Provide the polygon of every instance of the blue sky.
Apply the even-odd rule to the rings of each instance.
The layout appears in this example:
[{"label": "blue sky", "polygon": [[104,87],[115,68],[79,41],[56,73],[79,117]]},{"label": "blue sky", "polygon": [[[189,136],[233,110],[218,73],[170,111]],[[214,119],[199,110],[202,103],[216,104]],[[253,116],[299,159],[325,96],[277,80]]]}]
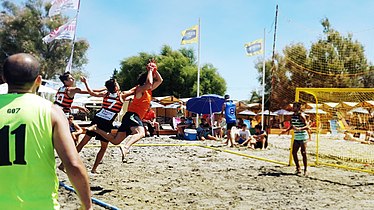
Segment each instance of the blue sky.
[{"label": "blue sky", "polygon": [[194,48],[197,55],[197,44],[180,45],[181,31],[197,24],[200,17],[201,21],[201,64],[211,63],[218,69],[218,73],[227,81],[227,92],[234,99],[242,100],[250,97],[249,93],[253,90],[261,90],[261,85],[257,80],[258,74],[254,66],[255,62],[262,56],[249,57],[245,56],[244,44],[263,37],[266,28],[266,59],[271,58],[272,52],[274,25],[275,7],[279,4],[279,13],[277,34],[276,51],[280,52],[288,44],[301,42],[308,46],[322,35],[322,27],[320,21],[325,17],[329,18],[331,26],[346,36],[348,32],[353,34],[353,38],[361,42],[365,46],[367,58],[373,62],[374,54],[374,48],[372,38],[374,34],[374,1],[365,0],[325,0],[283,1],[269,0],[265,1],[243,0],[191,0],[187,1],[175,0],[160,0],[156,1],[146,0],[112,0],[108,1],[90,0],[81,0],[81,6],[78,19],[77,34],[77,39],[85,39],[91,44],[87,54],[89,61],[85,69],[90,73],[89,80],[92,87],[102,87],[104,83],[110,76],[115,68],[119,69],[121,59],[136,55],[140,52],[158,53],[163,45],[169,45],[175,50],[184,47]]}]

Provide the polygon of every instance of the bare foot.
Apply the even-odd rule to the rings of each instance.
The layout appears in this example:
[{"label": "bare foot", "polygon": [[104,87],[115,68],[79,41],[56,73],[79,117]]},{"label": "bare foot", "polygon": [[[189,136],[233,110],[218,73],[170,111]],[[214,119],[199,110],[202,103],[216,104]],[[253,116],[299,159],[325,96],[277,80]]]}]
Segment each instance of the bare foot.
[{"label": "bare foot", "polygon": [[100,173],[95,169],[93,169],[92,168],[91,173],[96,174]]},{"label": "bare foot", "polygon": [[126,162],[126,158],[127,154],[129,154],[130,151],[128,147],[123,146],[119,146],[121,151],[122,157],[122,162],[125,163]]},{"label": "bare foot", "polygon": [[87,127],[86,130],[91,131],[96,131],[97,130],[97,126],[95,123],[94,125]]},{"label": "bare foot", "polygon": [[301,169],[300,168],[296,169],[295,175],[296,174],[297,175],[301,175]]},{"label": "bare foot", "polygon": [[308,173],[307,170],[304,170],[304,176],[307,177],[308,177]]}]

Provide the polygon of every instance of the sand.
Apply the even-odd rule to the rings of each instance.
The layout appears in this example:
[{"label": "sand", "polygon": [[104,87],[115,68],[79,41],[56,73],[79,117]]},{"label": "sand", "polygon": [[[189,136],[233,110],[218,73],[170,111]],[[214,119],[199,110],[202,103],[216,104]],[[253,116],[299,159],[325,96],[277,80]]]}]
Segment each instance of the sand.
[{"label": "sand", "polygon": [[[374,175],[367,173],[350,171],[329,167],[309,167],[308,177],[294,175],[295,167],[263,161],[238,155],[245,154],[263,158],[268,158],[287,163],[289,152],[287,148],[289,144],[289,136],[279,136],[271,135],[269,140],[270,144],[269,150],[252,150],[244,148],[229,148],[216,141],[182,141],[163,136],[159,138],[144,138],[138,144],[179,144],[183,146],[134,146],[131,150],[126,163],[122,163],[118,147],[109,147],[102,164],[98,167],[99,174],[89,174],[92,193],[93,197],[121,209],[286,209],[374,209]],[[59,199],[62,209],[75,209],[79,208],[79,202],[75,194],[63,188],[59,188]],[[98,147],[85,147],[80,154],[89,172],[94,160]],[[67,185],[72,186],[63,172],[57,171],[59,179]],[[196,144],[210,146],[215,149],[192,146]],[[99,141],[91,140],[90,145],[98,145]],[[221,150],[232,150],[235,154],[229,153]],[[95,204],[95,209],[105,209]],[[370,145],[373,149],[374,145]]]}]

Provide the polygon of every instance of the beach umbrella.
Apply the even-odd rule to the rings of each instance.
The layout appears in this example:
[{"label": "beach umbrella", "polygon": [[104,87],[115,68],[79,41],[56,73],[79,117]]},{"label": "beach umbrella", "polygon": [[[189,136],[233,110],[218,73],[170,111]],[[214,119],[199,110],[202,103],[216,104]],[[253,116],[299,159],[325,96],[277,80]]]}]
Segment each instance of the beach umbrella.
[{"label": "beach umbrella", "polygon": [[262,115],[263,114],[267,116],[274,116],[278,115],[268,110],[264,110],[264,112],[260,112],[256,114],[258,115]]},{"label": "beach umbrella", "polygon": [[[215,94],[206,94],[208,95],[203,95],[199,97],[195,97],[188,100],[187,103],[187,110],[198,114],[208,114],[212,115],[213,112],[221,112],[224,101],[225,101],[223,97]],[[213,121],[212,117],[210,121]],[[213,125],[213,122],[211,122],[211,125]],[[213,128],[212,130],[212,135],[213,133]]]},{"label": "beach umbrella", "polygon": [[274,114],[279,115],[291,115],[294,113],[283,109],[281,109],[276,111],[275,110]]},{"label": "beach umbrella", "polygon": [[201,114],[211,114],[215,112],[219,112],[222,110],[222,106],[224,102],[224,98],[221,96],[213,94],[209,94],[207,95],[203,95],[199,97],[195,97],[188,100],[187,103],[187,110],[194,113]]},{"label": "beach umbrella", "polygon": [[[313,108],[314,109],[309,109],[304,111],[304,113],[311,114],[317,114],[317,109]],[[318,109],[318,114],[326,114],[328,113],[320,109]]]},{"label": "beach umbrella", "polygon": [[249,110],[245,110],[240,112],[237,114],[241,115],[256,116],[256,113],[253,112]]}]

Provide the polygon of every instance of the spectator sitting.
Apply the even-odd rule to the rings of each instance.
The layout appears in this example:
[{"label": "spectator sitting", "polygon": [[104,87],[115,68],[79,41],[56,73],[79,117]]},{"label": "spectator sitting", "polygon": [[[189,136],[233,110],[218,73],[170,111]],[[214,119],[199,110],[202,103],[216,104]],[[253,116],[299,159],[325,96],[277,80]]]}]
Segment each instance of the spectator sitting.
[{"label": "spectator sitting", "polygon": [[184,131],[186,128],[190,128],[191,126],[191,124],[186,122],[186,118],[185,117],[181,117],[180,120],[181,121],[177,126],[177,138],[182,139],[184,139]]},{"label": "spectator sitting", "polygon": [[255,135],[253,135],[253,137],[256,141],[255,146],[256,150],[258,148],[262,149],[266,149],[268,145],[268,137],[266,131],[262,130],[262,126],[259,124],[258,123],[255,127]]},{"label": "spectator sitting", "polygon": [[84,133],[84,131],[78,124],[73,121],[74,120],[74,116],[73,115],[69,115],[68,120],[69,122],[70,132],[76,146],[79,140],[79,135]]},{"label": "spectator sitting", "polygon": [[224,129],[226,126],[225,122],[222,121],[225,119],[221,117],[223,116],[219,116],[217,121],[215,121],[214,126],[215,126],[214,133],[216,137],[220,139],[224,137]]},{"label": "spectator sitting", "polygon": [[352,141],[357,142],[364,144],[371,144],[371,142],[366,140],[362,140],[358,137],[357,137],[353,134],[348,131],[345,131],[344,133],[345,135],[343,139],[348,141]]},{"label": "spectator sitting", "polygon": [[156,122],[156,117],[155,113],[151,108],[151,106],[150,106],[147,111],[142,121],[146,127],[146,133],[149,132],[149,135],[152,136],[153,136],[155,131],[156,131],[158,138],[159,136],[159,124],[160,123]]},{"label": "spectator sitting", "polygon": [[256,140],[252,138],[250,133],[248,129],[246,124],[243,124],[241,129],[239,131],[237,137],[236,135],[236,139],[237,143],[241,146],[244,146],[249,145],[247,146],[254,149],[254,145],[256,142]]},{"label": "spectator sitting", "polygon": [[206,119],[202,118],[201,117],[201,122],[198,128],[197,129],[197,133],[199,137],[200,140],[207,140],[205,139],[214,140],[220,140],[214,136],[211,135],[212,131],[212,127],[209,124]]}]

